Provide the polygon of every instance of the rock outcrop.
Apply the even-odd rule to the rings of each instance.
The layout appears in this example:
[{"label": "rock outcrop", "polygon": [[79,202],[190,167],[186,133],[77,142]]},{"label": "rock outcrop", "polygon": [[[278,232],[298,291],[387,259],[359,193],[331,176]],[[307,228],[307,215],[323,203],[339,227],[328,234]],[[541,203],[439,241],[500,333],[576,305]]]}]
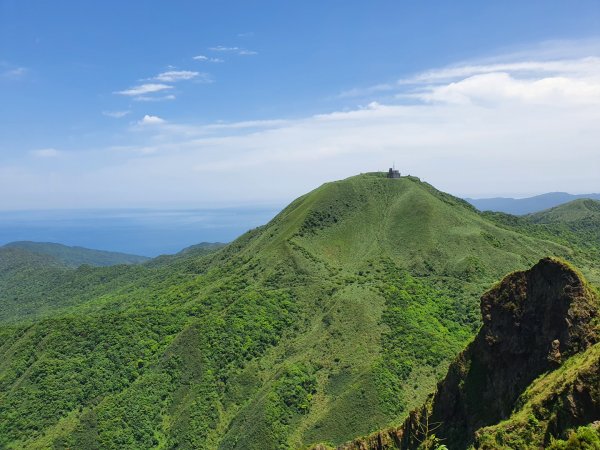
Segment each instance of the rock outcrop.
[{"label": "rock outcrop", "polygon": [[[598,300],[583,278],[567,264],[547,257],[527,271],[511,273],[481,298],[481,308],[483,325],[473,341],[451,365],[446,376],[438,385],[437,390],[423,407],[412,412],[401,427],[382,431],[339,447],[346,450],[416,449],[426,438],[426,434],[434,434],[450,449],[463,449],[475,443],[477,430],[497,423],[509,417],[517,405],[517,400],[538,376],[554,371],[569,358],[588,349],[599,340],[598,319]],[[555,395],[551,402],[563,401],[565,405],[560,405],[561,412],[552,425],[554,433],[560,433],[565,426],[589,423],[591,419],[598,420],[597,399],[590,401],[590,389],[598,391],[597,387],[586,386],[584,375],[571,391]]]}]

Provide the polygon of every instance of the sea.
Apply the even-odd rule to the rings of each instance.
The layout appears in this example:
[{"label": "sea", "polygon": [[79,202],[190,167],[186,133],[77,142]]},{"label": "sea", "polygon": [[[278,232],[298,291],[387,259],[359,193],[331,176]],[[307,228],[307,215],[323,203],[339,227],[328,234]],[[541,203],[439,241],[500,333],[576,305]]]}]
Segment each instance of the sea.
[{"label": "sea", "polygon": [[51,242],[102,250],[114,251],[153,257],[163,254],[171,254],[176,253],[186,247],[203,242],[229,242],[249,230],[265,224],[280,211],[280,207],[235,207],[208,209],[104,209],[69,210],[0,211],[0,246],[13,241],[24,241]]}]

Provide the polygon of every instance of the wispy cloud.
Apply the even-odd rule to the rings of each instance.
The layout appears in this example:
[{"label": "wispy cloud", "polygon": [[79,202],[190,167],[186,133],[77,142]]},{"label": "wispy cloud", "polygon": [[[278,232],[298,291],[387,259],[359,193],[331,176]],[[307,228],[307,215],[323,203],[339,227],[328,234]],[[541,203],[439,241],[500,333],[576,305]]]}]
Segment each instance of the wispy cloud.
[{"label": "wispy cloud", "polygon": [[445,82],[481,74],[505,72],[510,73],[535,76],[541,74],[577,74],[581,76],[588,74],[596,74],[600,65],[600,58],[596,57],[584,57],[586,58],[561,60],[539,61],[527,61],[509,62],[489,64],[469,64],[452,66],[423,72],[414,76],[398,80],[398,85],[441,82]]},{"label": "wispy cloud", "polygon": [[210,51],[221,52],[237,52],[241,50],[239,47],[234,47],[236,46],[231,47],[219,45],[220,46],[210,47],[209,49]]},{"label": "wispy cloud", "polygon": [[145,80],[150,82],[137,85],[125,90],[115,92],[115,94],[131,97],[133,100],[141,102],[153,102],[173,100],[177,97],[173,94],[169,94],[163,95],[165,91],[174,89],[174,84],[184,81],[192,81],[198,83],[211,83],[214,81],[208,73],[189,70],[174,70],[175,66],[169,66],[169,70],[165,71]]},{"label": "wispy cloud", "polygon": [[198,78],[200,75],[203,78],[208,78],[207,74],[202,74],[198,72],[186,70],[172,70],[163,72],[154,77],[153,80],[164,82],[175,82],[185,80],[190,80]]},{"label": "wispy cloud", "polygon": [[258,52],[235,46],[224,46],[221,45],[209,48],[210,51],[217,52],[234,53],[238,55],[246,56],[253,55],[257,55]]},{"label": "wispy cloud", "polygon": [[44,148],[40,149],[37,149],[30,152],[33,156],[41,158],[55,158],[61,155],[61,153],[59,150],[52,148]]},{"label": "wispy cloud", "polygon": [[[598,75],[600,66],[600,57],[593,55],[574,58],[564,57],[551,59],[553,52],[549,50],[542,50],[547,47],[542,45],[541,50],[546,59],[536,59],[536,54],[523,51],[514,54],[491,57],[482,62],[469,62],[428,70],[387,83],[347,90],[337,96],[341,98],[362,97],[368,97],[378,94],[396,94],[400,97],[418,97],[431,100],[436,96],[428,96],[426,91],[432,91],[435,87],[456,82],[461,82],[461,88],[465,87],[464,80],[482,75],[505,74],[512,79],[525,81],[547,79],[541,86],[555,85],[559,89],[563,89],[559,86],[561,77],[571,80],[585,80],[589,78],[595,79]],[[560,54],[564,55],[565,48],[575,49],[571,46],[558,45],[561,50]],[[477,84],[486,79],[491,80],[492,76],[475,78]],[[587,47],[596,49],[600,54],[600,44],[592,48],[588,43]],[[495,76],[496,81],[500,81],[501,76]]]},{"label": "wispy cloud", "polygon": [[138,125],[143,125],[141,126],[148,125],[157,125],[165,123],[165,120],[157,116],[151,115],[145,115],[139,122],[138,120]]},{"label": "wispy cloud", "polygon": [[104,111],[101,113],[105,116],[115,118],[121,118],[131,113],[131,111],[127,110],[123,110],[121,111]]},{"label": "wispy cloud", "polygon": [[121,91],[117,91],[116,94],[133,97],[148,94],[159,92],[166,90],[173,89],[173,86],[161,83],[146,83]]},{"label": "wispy cloud", "polygon": [[201,61],[215,63],[220,63],[224,62],[224,59],[220,58],[212,57],[208,57],[204,55],[197,55],[191,58],[196,61]]},{"label": "wispy cloud", "polygon": [[173,94],[169,94],[167,95],[149,96],[143,95],[134,97],[133,100],[137,102],[154,102],[171,101],[176,99],[176,96]]}]

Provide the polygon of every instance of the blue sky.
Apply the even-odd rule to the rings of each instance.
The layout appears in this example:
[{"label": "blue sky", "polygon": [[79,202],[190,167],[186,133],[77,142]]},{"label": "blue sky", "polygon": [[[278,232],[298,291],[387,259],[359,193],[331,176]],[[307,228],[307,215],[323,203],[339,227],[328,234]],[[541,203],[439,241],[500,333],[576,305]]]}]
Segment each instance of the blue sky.
[{"label": "blue sky", "polygon": [[32,1],[0,0],[0,191],[0,209],[151,207],[209,207],[219,205],[282,204],[323,182],[365,171],[385,169],[394,159],[401,170],[417,175],[443,189],[462,196],[525,195],[558,190],[577,192],[599,191],[600,158],[596,143],[600,140],[600,3],[596,1],[411,2],[405,1],[217,1],[102,1]]}]

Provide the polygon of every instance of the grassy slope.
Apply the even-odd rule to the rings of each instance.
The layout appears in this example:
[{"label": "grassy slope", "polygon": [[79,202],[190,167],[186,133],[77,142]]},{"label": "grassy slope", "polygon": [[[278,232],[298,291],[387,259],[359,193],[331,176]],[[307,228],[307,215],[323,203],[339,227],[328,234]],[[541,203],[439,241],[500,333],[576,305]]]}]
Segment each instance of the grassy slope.
[{"label": "grassy slope", "polygon": [[288,445],[295,447],[318,441],[337,443],[400,420],[407,410],[419,404],[477,328],[477,299],[482,290],[508,271],[520,269],[548,254],[570,258],[572,250],[550,241],[550,235],[532,237],[481,216],[465,202],[439,192],[413,178],[391,180],[372,174],[326,184],[294,202],[267,225],[252,231],[213,255],[180,257],[149,266],[89,270],[57,285],[57,298],[86,283],[82,301],[65,301],[59,317],[43,319],[32,325],[13,324],[0,329],[0,444],[12,448],[45,448],[50,445],[113,448],[276,448]]},{"label": "grassy slope", "polygon": [[586,277],[598,285],[600,281],[600,265],[596,262],[600,260],[600,201],[581,199],[541,212],[521,217],[512,216],[500,213],[483,213],[484,216],[501,226],[536,238],[547,239],[569,246],[573,249],[570,259],[581,267]]}]

